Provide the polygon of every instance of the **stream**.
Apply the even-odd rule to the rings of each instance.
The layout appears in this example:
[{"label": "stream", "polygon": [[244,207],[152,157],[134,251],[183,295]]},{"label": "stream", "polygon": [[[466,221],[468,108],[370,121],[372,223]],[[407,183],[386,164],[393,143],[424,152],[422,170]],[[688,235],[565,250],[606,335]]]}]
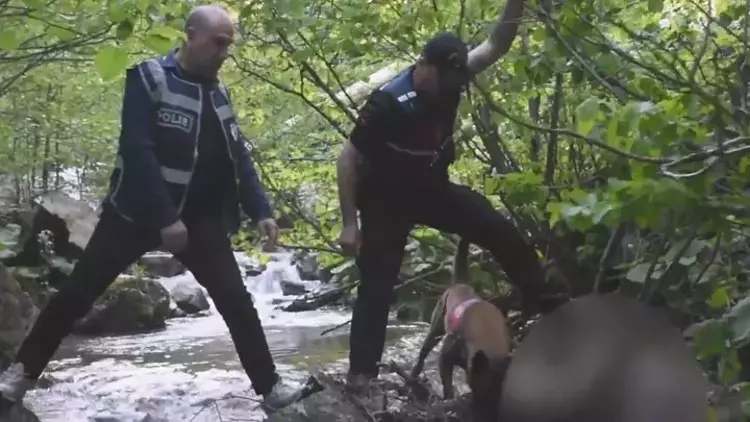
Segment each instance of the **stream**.
[{"label": "stream", "polygon": [[[111,337],[70,337],[66,339],[43,376],[51,381],[28,393],[24,403],[45,422],[78,422],[233,421],[262,421],[265,417],[238,360],[226,326],[212,304],[209,316],[169,319],[165,330],[145,334]],[[292,281],[299,281],[299,275],[290,261],[290,254],[277,254],[278,260],[269,262],[265,271],[258,276],[246,278],[245,284],[253,296],[280,374],[286,378],[302,380],[307,376],[306,371],[321,368],[345,371],[348,348],[348,327],[320,336],[324,330],[347,321],[351,315],[350,311],[322,310],[297,313],[289,313],[278,310],[279,303],[287,303],[295,297],[282,295],[279,280],[281,275]],[[423,329],[417,324],[390,326],[388,356],[412,360],[416,354]],[[196,280],[188,271],[181,276],[160,279],[166,287],[183,280]],[[249,259],[243,254],[237,253],[238,262]],[[319,283],[308,282],[312,288]]]}]

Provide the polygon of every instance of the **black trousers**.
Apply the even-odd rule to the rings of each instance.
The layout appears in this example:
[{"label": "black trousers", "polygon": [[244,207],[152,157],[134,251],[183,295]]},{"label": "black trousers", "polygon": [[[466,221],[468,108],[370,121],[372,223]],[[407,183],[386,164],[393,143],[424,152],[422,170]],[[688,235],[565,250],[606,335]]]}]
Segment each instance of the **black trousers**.
[{"label": "black trousers", "polygon": [[353,311],[350,339],[350,373],[374,376],[378,374],[377,362],[381,360],[384,347],[389,309],[393,298],[393,288],[398,278],[408,234],[415,224],[420,224],[450,233],[458,234],[475,244],[488,249],[502,266],[509,278],[520,290],[524,300],[534,301],[538,298],[544,281],[544,272],[533,248],[527,244],[515,227],[483,196],[466,187],[448,183],[439,187],[403,194],[374,195],[359,200],[362,236],[362,244],[357,263],[362,277]]},{"label": "black trousers", "polygon": [[[28,376],[38,379],[64,338],[69,335],[76,320],[86,315],[95,301],[120,274],[145,253],[159,246],[159,234],[145,229],[123,219],[110,206],[105,206],[100,219],[84,252],[70,276],[40,314],[35,324],[19,350],[15,360],[24,364]],[[242,364],[257,394],[268,394],[277,380],[276,370],[252,297],[247,291],[232,250],[230,241],[218,218],[198,218],[184,221],[188,229],[189,245],[187,249],[176,256],[194,275],[200,284],[206,288],[227,325]]]}]

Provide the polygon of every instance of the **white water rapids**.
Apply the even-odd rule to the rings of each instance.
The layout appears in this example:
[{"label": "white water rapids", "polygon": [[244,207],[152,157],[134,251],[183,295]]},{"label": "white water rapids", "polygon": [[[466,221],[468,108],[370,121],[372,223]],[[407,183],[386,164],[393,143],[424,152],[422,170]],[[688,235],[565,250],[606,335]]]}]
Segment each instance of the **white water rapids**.
[{"label": "white water rapids", "polygon": [[[30,391],[24,402],[45,422],[75,422],[216,421],[243,420],[262,421],[264,416],[250,387],[250,383],[240,365],[226,326],[212,304],[210,316],[193,318],[189,317],[169,320],[166,330],[145,334],[114,337],[68,337],[43,375],[53,381],[50,387]],[[321,331],[350,319],[350,313],[325,310],[296,313],[287,313],[276,309],[279,304],[295,298],[282,295],[279,283],[281,272],[286,280],[299,281],[299,276],[288,255],[282,254],[279,261],[269,262],[266,270],[259,276],[246,278],[247,289],[252,293],[279,371],[283,377],[302,380],[310,368],[339,366],[346,359],[348,345],[346,329],[321,337]],[[161,280],[167,288],[181,280],[196,280],[189,272],[182,275]],[[415,339],[400,338],[397,349],[406,350]],[[237,254],[238,261],[247,260],[245,255]]]}]

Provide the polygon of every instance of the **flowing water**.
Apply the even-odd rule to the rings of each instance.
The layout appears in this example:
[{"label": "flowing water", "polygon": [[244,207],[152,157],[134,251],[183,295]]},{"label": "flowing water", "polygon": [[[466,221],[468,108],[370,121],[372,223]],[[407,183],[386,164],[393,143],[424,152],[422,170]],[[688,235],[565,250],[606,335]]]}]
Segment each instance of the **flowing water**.
[{"label": "flowing water", "polygon": [[[29,392],[25,403],[45,422],[216,421],[244,420],[261,421],[265,416],[239,363],[226,327],[213,306],[209,316],[169,320],[166,330],[146,334],[112,337],[68,337],[45,372],[52,385]],[[252,293],[279,371],[284,377],[301,380],[306,377],[306,371],[318,368],[335,368],[343,366],[348,348],[346,327],[321,337],[323,330],[348,321],[351,312],[323,310],[289,314],[277,309],[278,305],[294,298],[282,296],[279,279],[300,281],[296,270],[290,263],[288,255],[280,254],[278,261],[270,262],[262,275],[245,279],[248,290]],[[414,325],[389,328],[390,353],[414,355],[414,345],[421,330]],[[180,276],[161,280],[169,288],[172,283],[187,279],[195,281],[189,272]],[[247,260],[246,256],[237,253],[238,261]]]}]

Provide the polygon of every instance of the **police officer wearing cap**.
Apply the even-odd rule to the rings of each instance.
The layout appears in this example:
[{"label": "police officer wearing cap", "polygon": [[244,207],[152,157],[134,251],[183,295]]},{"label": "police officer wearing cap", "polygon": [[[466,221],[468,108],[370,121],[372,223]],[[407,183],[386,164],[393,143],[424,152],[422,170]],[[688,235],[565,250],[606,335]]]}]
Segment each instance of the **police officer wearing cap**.
[{"label": "police officer wearing cap", "polygon": [[427,42],[418,61],[372,93],[360,111],[358,120],[338,159],[338,180],[343,227],[339,242],[345,252],[356,256],[361,278],[351,324],[348,385],[356,389],[365,386],[379,374],[377,365],[383,353],[389,311],[409,232],[416,223],[463,236],[473,243],[489,249],[515,285],[520,288],[526,311],[536,312],[540,286],[543,282],[544,272],[533,248],[527,244],[516,228],[479,193],[449,181],[448,168],[455,158],[453,134],[461,92],[473,75],[482,71],[508,51],[516,32],[523,7],[523,0],[510,0],[489,38],[470,52],[458,36],[442,33]]}]

